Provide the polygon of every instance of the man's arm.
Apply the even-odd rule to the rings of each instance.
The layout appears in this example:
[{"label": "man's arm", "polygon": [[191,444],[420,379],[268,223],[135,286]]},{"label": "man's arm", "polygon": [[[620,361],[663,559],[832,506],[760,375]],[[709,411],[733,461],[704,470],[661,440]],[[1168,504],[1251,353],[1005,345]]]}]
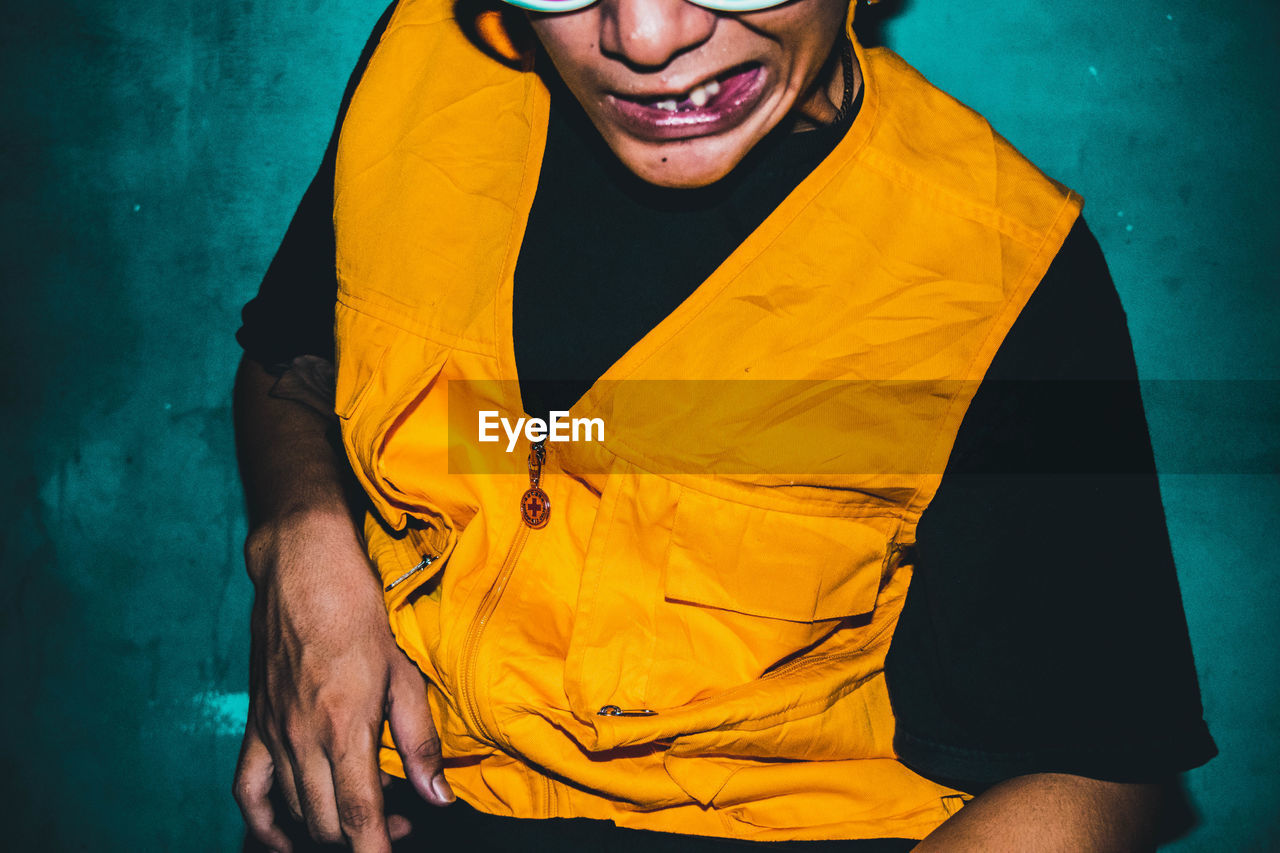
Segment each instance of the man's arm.
[{"label": "man's arm", "polygon": [[441,771],[439,746],[419,669],[400,651],[390,632],[379,585],[368,563],[347,501],[349,472],[328,438],[333,429],[331,366],[317,358],[299,359],[278,379],[247,357],[238,371],[235,393],[236,433],[250,519],[245,559],[255,590],[252,623],[250,711],[233,790],[251,833],[275,850],[291,849],[267,796],[273,784],[318,841],[348,841],[355,851],[390,851],[390,839],[410,830],[404,818],[384,820],[377,754],[383,719],[388,720],[411,784],[428,801],[445,806],[454,799]]},{"label": "man's arm", "polygon": [[[291,848],[267,796],[272,786],[316,838],[337,840],[346,835],[356,850],[388,850],[389,838],[409,831],[402,817],[384,822],[376,750],[383,720],[390,719],[410,781],[429,802],[446,803],[453,797],[439,772],[438,750],[420,674],[398,649],[391,637],[378,583],[368,563],[350,508],[352,474],[333,443],[333,314],[336,289],[332,203],[337,140],[346,108],[397,4],[392,1],[376,25],[351,76],[328,148],[255,297],[243,310],[244,324],[236,336],[247,352],[237,376],[235,396],[237,441],[250,518],[245,560],[256,591],[252,620],[250,713],[235,780],[235,795],[252,834],[276,850]],[[288,365],[278,377],[264,369],[261,365]]]},{"label": "man's arm", "polygon": [[993,786],[963,808],[914,848],[914,853],[941,851],[993,853],[1131,853],[1154,850],[1163,802],[1164,786],[1153,784],[1130,784],[1100,781],[1073,775],[1045,773],[1016,777]]},{"label": "man's arm", "polygon": [[1149,850],[1156,813],[1169,787],[1159,783],[1209,759],[1215,753],[1203,716],[1124,312],[1095,240],[1080,221],[1001,346],[961,425],[941,486],[919,524],[912,581],[885,668],[897,722],[894,747],[901,761],[925,777],[979,796],[921,845],[920,850]]}]

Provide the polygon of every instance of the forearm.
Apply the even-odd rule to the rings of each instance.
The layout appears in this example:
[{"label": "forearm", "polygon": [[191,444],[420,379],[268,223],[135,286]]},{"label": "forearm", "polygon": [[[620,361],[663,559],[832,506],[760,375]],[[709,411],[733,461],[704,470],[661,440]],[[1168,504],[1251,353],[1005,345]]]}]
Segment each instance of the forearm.
[{"label": "forearm", "polygon": [[420,670],[398,648],[388,625],[380,584],[369,564],[352,515],[352,475],[334,442],[332,366],[321,360],[303,358],[277,379],[249,358],[242,361],[234,390],[237,441],[250,518],[250,531],[245,548],[246,565],[255,587],[250,668],[250,711],[233,790],[251,832],[271,849],[290,849],[269,793],[275,787],[317,841],[350,843],[355,851],[385,851],[410,829],[403,817],[385,817],[378,781],[378,746],[384,723],[389,724],[407,774],[421,797],[442,806],[455,799],[441,771],[440,752]]},{"label": "forearm", "polygon": [[[250,540],[247,546],[252,551],[256,534],[289,518],[309,517],[328,520],[336,537],[354,541],[355,531],[351,520],[352,474],[335,446],[336,416],[332,414],[331,367],[319,360],[289,368],[282,377],[275,377],[249,358],[242,359],[235,385],[235,417],[237,445],[249,516]],[[259,562],[249,559],[251,575]]]},{"label": "forearm", "polygon": [[985,853],[1124,853],[1154,850],[1163,792],[1163,786],[1105,782],[1065,774],[1036,774],[1012,778],[985,791],[913,849],[918,853],[941,851],[981,851]]}]

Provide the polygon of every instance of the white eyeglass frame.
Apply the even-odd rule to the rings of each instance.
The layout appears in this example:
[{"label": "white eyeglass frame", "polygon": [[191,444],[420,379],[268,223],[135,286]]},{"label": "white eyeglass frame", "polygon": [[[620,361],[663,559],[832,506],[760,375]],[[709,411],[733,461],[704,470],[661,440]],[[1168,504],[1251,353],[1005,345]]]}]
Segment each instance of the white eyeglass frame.
[{"label": "white eyeglass frame", "polygon": [[[580,10],[599,0],[504,0],[507,4],[528,10],[547,13],[565,13]],[[757,11],[781,5],[792,0],[687,0],[703,7],[714,11],[733,12]]]}]

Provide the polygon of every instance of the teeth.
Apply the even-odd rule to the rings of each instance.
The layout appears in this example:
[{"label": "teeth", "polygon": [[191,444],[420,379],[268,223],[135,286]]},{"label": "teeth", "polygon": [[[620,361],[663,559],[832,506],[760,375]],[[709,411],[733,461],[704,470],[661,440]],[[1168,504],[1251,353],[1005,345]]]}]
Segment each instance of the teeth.
[{"label": "teeth", "polygon": [[700,108],[706,105],[709,99],[719,94],[720,90],[720,84],[716,81],[712,81],[692,90],[689,95],[689,100],[696,106]]},{"label": "teeth", "polygon": [[[687,96],[687,100],[697,108],[703,108],[711,98],[719,94],[721,87],[716,80],[692,89]],[[670,98],[651,104],[655,108],[667,111],[678,111],[680,102],[684,99]]]}]

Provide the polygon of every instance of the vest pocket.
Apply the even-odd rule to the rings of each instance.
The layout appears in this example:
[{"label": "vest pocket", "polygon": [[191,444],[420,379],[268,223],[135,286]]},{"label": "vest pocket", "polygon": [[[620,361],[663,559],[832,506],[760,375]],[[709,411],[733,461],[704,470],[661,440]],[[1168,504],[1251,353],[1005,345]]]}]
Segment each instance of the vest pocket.
[{"label": "vest pocket", "polygon": [[[435,498],[422,494],[418,484],[435,481],[444,465],[447,400],[440,377],[449,352],[444,346],[404,330],[367,311],[339,301],[336,316],[337,354],[337,381],[335,408],[340,418],[345,449],[356,474],[391,537],[406,539],[406,551],[387,561],[395,575],[383,583],[386,587],[429,555],[436,571],[453,542],[454,520]],[[403,596],[405,587],[417,587],[426,571],[419,571],[387,592]]]},{"label": "vest pocket", "polygon": [[653,701],[661,706],[695,701],[746,685],[783,668],[794,667],[813,655],[841,653],[865,643],[888,559],[890,539],[898,521],[891,518],[856,518],[796,514],[726,501],[686,488],[680,494],[662,581],[662,600],[655,612],[654,659],[648,686]]},{"label": "vest pocket", "polygon": [[[805,514],[747,505],[684,488],[679,493],[647,649],[652,656],[644,694],[624,706],[658,709],[655,718],[610,719],[598,728],[602,744],[668,743],[663,765],[673,782],[701,805],[740,804],[744,796],[736,780],[743,769],[770,767],[775,774],[796,773],[810,786],[822,776],[813,763],[857,759],[892,759],[893,718],[883,677],[884,658],[900,606],[893,541],[901,523],[897,516]],[[833,504],[820,504],[815,510],[831,512]],[[642,649],[646,640],[635,639],[633,649]]]},{"label": "vest pocket", "polygon": [[874,609],[891,530],[873,520],[800,514],[736,505],[686,489],[681,495],[669,551],[664,589],[666,599],[746,614],[796,622],[836,620],[868,613]]},{"label": "vest pocket", "polygon": [[394,611],[439,576],[453,546],[453,538],[449,529],[439,529],[411,520],[407,530],[400,532],[390,531],[375,518],[366,519],[366,539],[369,545],[370,556],[379,577],[388,611]]},{"label": "vest pocket", "polygon": [[[778,511],[715,497],[650,476],[640,476],[612,488],[601,510],[606,517],[594,533],[584,584],[590,595],[580,599],[580,611],[588,617],[575,628],[566,684],[571,703],[582,719],[593,719],[601,747],[661,740],[787,713],[797,698],[790,673],[830,656],[857,658],[883,627],[876,611],[882,580],[890,574],[890,542],[900,523],[894,516],[842,517]],[[599,717],[599,709],[609,706],[658,711],[653,717]],[[857,662],[843,672],[863,669]]]}]

